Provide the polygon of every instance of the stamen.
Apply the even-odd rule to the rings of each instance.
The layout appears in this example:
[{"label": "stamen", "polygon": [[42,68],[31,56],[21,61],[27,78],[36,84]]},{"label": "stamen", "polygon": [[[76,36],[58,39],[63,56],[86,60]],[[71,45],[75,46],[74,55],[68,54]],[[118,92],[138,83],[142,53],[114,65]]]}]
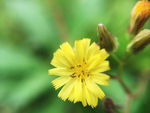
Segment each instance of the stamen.
[{"label": "stamen", "polygon": [[70,69],[74,69],[73,65],[71,68],[70,66]]},{"label": "stamen", "polygon": [[73,75],[69,75],[73,78],[75,78],[75,76],[76,78],[75,73],[71,74]]},{"label": "stamen", "polygon": [[85,59],[84,58],[83,61],[85,65],[86,63]]},{"label": "stamen", "polygon": [[83,77],[81,80],[82,84],[84,81]]},{"label": "stamen", "polygon": [[69,75],[73,78],[77,77],[80,78],[80,76],[83,80],[85,76],[88,77],[89,75],[90,74],[86,71],[86,67],[84,63],[86,63],[84,59],[83,60],[82,64],[78,64],[74,66],[70,67],[70,68],[74,73],[71,75]]},{"label": "stamen", "polygon": [[81,65],[77,65],[77,67],[81,67]]},{"label": "stamen", "polygon": [[83,75],[84,75],[84,71],[82,70]]}]

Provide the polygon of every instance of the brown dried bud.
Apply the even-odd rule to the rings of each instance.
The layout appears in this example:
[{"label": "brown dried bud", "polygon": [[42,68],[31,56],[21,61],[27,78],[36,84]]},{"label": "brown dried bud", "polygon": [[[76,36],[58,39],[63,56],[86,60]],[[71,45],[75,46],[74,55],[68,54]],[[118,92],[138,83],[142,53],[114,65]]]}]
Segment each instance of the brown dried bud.
[{"label": "brown dried bud", "polygon": [[117,39],[109,33],[106,27],[102,24],[98,24],[98,37],[99,41],[98,44],[101,48],[105,48],[107,52],[111,53],[115,51],[117,49],[118,45]]},{"label": "brown dried bud", "polygon": [[146,1],[142,0],[144,1],[138,1],[132,10],[130,16],[130,24],[128,28],[128,32],[132,34],[137,34],[140,28],[143,27],[143,26],[150,16],[150,1]]},{"label": "brown dried bud", "polygon": [[127,51],[130,52],[136,53],[140,51],[146,47],[150,42],[150,30],[146,29],[143,30],[137,34],[133,40],[129,43],[127,47]]},{"label": "brown dried bud", "polygon": [[104,105],[104,110],[108,113],[114,113],[114,108],[115,106],[113,100],[110,98],[105,98],[103,103]]}]

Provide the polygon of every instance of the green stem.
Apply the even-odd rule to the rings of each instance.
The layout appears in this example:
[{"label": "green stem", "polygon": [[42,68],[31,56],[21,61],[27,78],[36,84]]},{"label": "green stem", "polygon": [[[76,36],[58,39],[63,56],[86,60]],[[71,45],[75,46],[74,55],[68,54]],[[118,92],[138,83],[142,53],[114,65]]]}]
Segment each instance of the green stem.
[{"label": "green stem", "polygon": [[149,74],[150,76],[150,71],[148,70],[146,70],[142,72],[138,79],[137,85],[135,86],[137,86],[135,91],[134,98],[138,98],[139,97],[144,93],[147,86],[148,82],[150,78]]},{"label": "green stem", "polygon": [[124,110],[123,108],[123,113],[128,113],[129,111],[130,103],[132,99],[133,94],[132,93],[130,90],[123,81],[122,78],[122,76],[123,68],[129,57],[131,53],[126,52],[124,56],[121,61],[118,59],[119,58],[114,55],[112,56],[118,63],[119,64],[118,69],[117,76],[111,76],[111,78],[117,80],[120,84],[125,92],[127,96],[127,100],[125,101]]},{"label": "green stem", "polygon": [[123,58],[120,62],[118,68],[118,74],[117,72],[118,81],[123,88],[125,92],[129,95],[133,95],[132,94],[130,90],[123,81],[121,75],[122,77],[123,68],[130,55],[130,53],[126,52],[124,57]]},{"label": "green stem", "polygon": [[118,68],[118,73],[117,74],[118,80],[120,84],[126,93],[127,97],[127,100],[125,101],[124,110],[123,108],[123,113],[128,113],[129,111],[130,103],[132,99],[133,94],[132,93],[130,90],[123,81],[121,75],[122,77],[123,68],[125,64],[130,56],[131,53],[126,52],[124,57],[123,58],[120,62]]},{"label": "green stem", "polygon": [[120,62],[118,67],[118,71],[117,75],[120,79],[122,74],[123,68],[124,66],[129,57],[131,53],[127,52],[126,52],[124,57],[123,58]]},{"label": "green stem", "polygon": [[113,54],[111,55],[114,60],[119,64],[120,63],[120,59],[115,55],[117,54]]},{"label": "green stem", "polygon": [[123,111],[123,113],[129,113],[130,105],[131,102],[133,98],[131,97],[133,96],[127,95],[126,96],[126,100],[124,104]]},{"label": "green stem", "polygon": [[127,94],[132,96],[132,92],[130,90],[123,81],[123,80],[119,78],[118,80],[120,84],[123,88],[126,93]]},{"label": "green stem", "polygon": [[46,0],[48,7],[50,10],[50,12],[56,26],[59,36],[61,42],[64,42],[69,40],[70,39],[71,39],[69,35],[67,27],[64,19],[64,15],[61,9],[56,0]]},{"label": "green stem", "polygon": [[120,84],[124,90],[126,94],[130,95],[131,96],[132,96],[132,92],[130,90],[123,81],[122,79],[117,76],[108,75],[112,78],[111,79],[117,80]]},{"label": "green stem", "polygon": [[149,70],[144,72],[143,71],[142,75],[139,76],[139,82],[138,80],[136,91],[135,90],[134,95],[131,95],[127,94],[126,100],[124,106],[123,113],[129,113],[130,105],[130,104],[132,100],[137,98],[141,96],[144,92],[146,88],[148,81],[150,77],[149,76],[149,72],[150,74]]}]

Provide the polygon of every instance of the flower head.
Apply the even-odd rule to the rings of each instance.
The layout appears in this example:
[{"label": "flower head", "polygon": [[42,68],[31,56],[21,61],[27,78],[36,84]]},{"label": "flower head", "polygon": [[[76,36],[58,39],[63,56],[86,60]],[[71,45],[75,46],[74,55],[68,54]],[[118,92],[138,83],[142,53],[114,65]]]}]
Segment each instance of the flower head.
[{"label": "flower head", "polygon": [[130,24],[128,28],[128,32],[130,33],[137,34],[140,28],[143,26],[150,16],[150,1],[146,1],[142,0],[144,1],[138,1],[134,7],[131,12],[130,19]]},{"label": "flower head", "polygon": [[109,70],[109,62],[105,60],[109,55],[105,50],[106,49],[100,49],[98,45],[95,43],[90,44],[90,39],[82,39],[84,40],[75,41],[75,46],[73,50],[71,47],[67,42],[62,44],[58,50],[54,53],[54,56],[51,62],[52,65],[56,67],[57,68],[50,69],[48,73],[51,75],[56,75],[59,77],[52,81],[53,86],[54,84],[55,89],[57,89],[63,86],[58,95],[62,100],[66,100],[67,99],[74,102],[74,103],[78,102],[82,102],[83,106],[89,105],[95,108],[98,103],[98,98],[102,99],[105,95],[104,93],[98,85],[108,85],[109,76],[103,73],[105,71]]}]

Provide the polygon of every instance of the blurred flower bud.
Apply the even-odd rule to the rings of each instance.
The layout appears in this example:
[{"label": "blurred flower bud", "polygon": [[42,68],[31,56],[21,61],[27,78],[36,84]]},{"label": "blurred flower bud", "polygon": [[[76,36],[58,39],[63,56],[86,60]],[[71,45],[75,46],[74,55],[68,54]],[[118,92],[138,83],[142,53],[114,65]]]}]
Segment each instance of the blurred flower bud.
[{"label": "blurred flower bud", "polygon": [[120,105],[116,105],[113,101],[112,99],[107,97],[108,98],[104,98],[103,101],[103,107],[106,113],[120,113],[121,108],[122,108]]},{"label": "blurred flower bud", "polygon": [[108,113],[114,113],[114,110],[113,110],[115,106],[113,100],[110,98],[105,98],[103,102],[104,108],[104,110]]},{"label": "blurred flower bud", "polygon": [[150,30],[146,29],[143,30],[137,34],[133,40],[129,43],[127,47],[127,51],[130,52],[136,53],[140,51],[150,43]]},{"label": "blurred flower bud", "polygon": [[105,48],[107,52],[108,51],[110,53],[114,52],[117,48],[118,47],[118,43],[116,38],[109,33],[106,27],[102,24],[98,24],[98,36],[99,42],[98,43],[101,48]]},{"label": "blurred flower bud", "polygon": [[132,10],[130,16],[130,24],[128,28],[128,32],[132,34],[137,34],[140,28],[143,26],[150,16],[150,1],[146,1],[142,0],[144,1],[138,1]]}]

